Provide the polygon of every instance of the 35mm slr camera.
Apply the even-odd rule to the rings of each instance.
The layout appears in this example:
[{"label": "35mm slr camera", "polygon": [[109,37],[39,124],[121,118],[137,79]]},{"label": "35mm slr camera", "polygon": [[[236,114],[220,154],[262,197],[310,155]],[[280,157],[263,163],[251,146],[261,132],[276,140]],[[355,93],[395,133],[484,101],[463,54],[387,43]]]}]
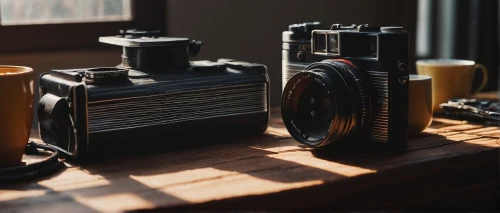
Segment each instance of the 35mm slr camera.
[{"label": "35mm slr camera", "polygon": [[304,144],[314,147],[320,147],[328,145],[353,144],[359,142],[378,142],[395,147],[405,146],[408,124],[408,91],[409,77],[407,69],[408,57],[409,34],[400,27],[376,27],[365,25],[344,26],[340,24],[335,24],[328,28],[323,27],[317,22],[290,25],[288,31],[283,32],[283,91],[281,104],[283,121],[287,129],[296,140]]},{"label": "35mm slr camera", "polygon": [[[130,141],[133,147],[148,146],[148,142],[170,146],[174,143],[183,142],[182,138],[197,135],[207,137],[218,134],[224,135],[236,132],[240,134],[260,134],[266,129],[269,117],[269,80],[266,66],[259,64],[225,59],[221,59],[216,62],[206,61],[189,61],[189,58],[197,54],[201,46],[201,42],[183,38],[159,37],[158,32],[148,31],[126,30],[117,36],[101,37],[98,41],[123,47],[122,63],[119,67],[90,68],[53,70],[40,76],[40,92],[41,98],[37,110],[41,139],[66,154],[77,159],[87,158],[105,147],[120,151],[117,147],[122,147]],[[209,139],[199,141],[203,143],[210,142]],[[175,141],[174,136],[181,140]]]}]

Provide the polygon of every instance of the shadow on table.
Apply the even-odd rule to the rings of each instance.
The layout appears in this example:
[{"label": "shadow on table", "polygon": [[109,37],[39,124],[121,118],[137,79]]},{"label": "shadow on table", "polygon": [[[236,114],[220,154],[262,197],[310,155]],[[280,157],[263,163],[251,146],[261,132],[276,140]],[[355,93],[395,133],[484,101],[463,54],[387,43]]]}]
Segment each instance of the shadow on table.
[{"label": "shadow on table", "polygon": [[[478,123],[470,123],[444,119],[435,119],[426,131],[414,136],[408,138],[406,147],[399,149],[394,149],[382,144],[372,144],[362,145],[355,148],[339,149],[316,149],[311,151],[315,157],[322,159],[340,163],[374,169],[379,168],[380,162],[374,162],[370,163],[365,161],[364,158],[369,157],[377,157],[378,161],[390,160],[385,164],[396,166],[403,162],[400,156],[404,156],[411,152],[430,152],[435,149],[442,151],[448,149],[453,149],[466,150],[475,147],[482,147],[481,143],[474,143],[475,141],[488,140],[499,137],[486,134],[485,136],[481,133],[487,133],[492,131],[492,127],[485,127]],[[500,130],[497,129],[498,133],[500,136]],[[462,132],[466,130],[468,134]],[[442,154],[450,154],[446,152]]]},{"label": "shadow on table", "polygon": [[[191,202],[178,197],[174,194],[166,192],[161,189],[176,185],[188,184],[192,182],[243,175],[248,175],[267,183],[285,184],[303,182],[313,180],[321,180],[324,176],[336,177],[342,177],[342,175],[284,160],[267,157],[277,152],[255,149],[252,145],[270,142],[279,142],[288,138],[267,134],[259,136],[250,136],[243,138],[222,139],[215,141],[204,139],[205,143],[189,143],[185,146],[163,147],[155,147],[155,149],[138,150],[131,155],[112,155],[107,158],[102,158],[98,161],[81,162],[73,165],[90,176],[99,176],[105,184],[89,184],[93,181],[79,180],[82,176],[74,175],[75,181],[71,181],[71,177],[64,177],[69,173],[57,174],[51,177],[56,183],[60,177],[69,179],[58,184],[29,182],[17,184],[3,189],[20,190],[24,191],[35,190],[40,190],[44,191],[43,195],[8,199],[0,203],[1,209],[10,209],[21,208],[51,212],[74,208],[74,211],[92,212],[97,211],[116,210],[112,205],[118,205],[117,209],[121,211],[120,205],[126,205],[127,199],[120,203],[118,198],[125,195],[134,201],[143,203],[139,208],[146,208],[158,206],[171,206],[187,204]],[[148,177],[160,175],[169,175],[180,172],[200,170],[210,169],[215,171],[201,171],[208,176],[194,179],[190,176],[196,173],[190,173],[159,185],[151,186],[146,182],[138,181],[136,177]],[[73,185],[76,187],[66,187],[66,185]],[[184,140],[182,142],[193,142]]]},{"label": "shadow on table", "polygon": [[327,204],[317,207],[321,209],[339,208],[346,210],[350,209],[345,207],[363,204],[363,209],[410,210],[427,211],[431,210],[462,211],[481,210],[485,211],[498,210],[498,191],[494,191],[498,184],[498,172],[500,168],[499,153],[493,141],[498,140],[499,128],[485,127],[480,124],[451,121],[441,119],[435,121],[426,132],[409,139],[407,147],[399,151],[387,150],[382,147],[365,147],[355,150],[311,150],[314,156],[321,159],[337,163],[377,170],[377,174],[343,181],[344,185],[366,186],[364,190],[334,198]]},{"label": "shadow on table", "polygon": [[[44,195],[0,202],[0,207],[10,208],[32,206],[35,210],[39,204],[48,211],[51,203],[53,208],[79,208],[83,211],[101,211],[100,207],[104,206],[121,205],[114,197],[121,195],[134,196],[135,200],[147,203],[140,208],[159,206],[182,206],[174,210],[228,210],[232,209],[245,210],[282,210],[303,206],[313,207],[299,203],[301,190],[297,193],[290,192],[289,201],[273,195],[260,197],[252,196],[247,200],[242,198],[231,198],[234,202],[225,206],[216,201],[198,205],[192,208],[186,205],[191,202],[180,197],[175,193],[170,193],[163,190],[173,186],[178,186],[196,181],[208,181],[220,178],[242,175],[247,175],[262,181],[278,184],[289,184],[328,179],[346,179],[347,182],[339,182],[347,184],[351,181],[359,185],[367,180],[362,177],[347,180],[343,174],[325,170],[313,165],[309,166],[298,159],[296,162],[271,156],[288,152],[286,146],[293,152],[308,153],[309,149],[296,143],[288,136],[278,136],[270,133],[259,136],[252,136],[242,139],[207,139],[199,136],[196,142],[151,149],[139,150],[131,155],[121,153],[99,161],[75,164],[89,175],[97,175],[107,182],[103,185],[80,187],[76,189],[54,190],[35,183],[27,183],[9,187],[15,190],[40,189],[48,192]],[[482,145],[466,142],[472,140],[477,140],[479,136],[463,140],[451,139],[456,132],[446,130],[450,125],[436,121],[433,126],[440,133],[446,132],[447,136],[430,133],[425,133],[416,138],[410,139],[408,148],[395,152],[381,148],[365,147],[349,150],[312,150],[313,156],[303,155],[305,160],[311,158],[378,171],[380,168],[393,167],[409,161],[425,160],[426,156],[432,157],[447,156],[446,145],[458,150],[466,149],[474,150]],[[356,200],[359,195],[339,195],[336,191],[322,190],[323,186],[317,186],[318,194],[311,197],[322,197],[331,195],[332,199],[337,198],[343,202],[333,202],[346,211],[348,204],[361,204],[363,200]],[[382,187],[368,193],[367,196],[375,196],[372,202],[367,202],[377,207],[376,201],[384,200],[384,196],[376,196],[382,190],[382,194],[395,196],[382,188],[388,182],[382,182]],[[165,179],[157,178],[161,183],[149,183],[147,177],[166,175]],[[159,139],[159,142],[167,143],[174,141],[190,142],[183,139],[174,139]],[[318,206],[319,209],[336,209],[331,206]],[[392,192],[409,193],[401,190],[407,189],[403,187],[400,191],[391,188]],[[436,152],[427,150],[441,146]],[[419,152],[419,154],[405,155],[409,152]],[[379,205],[379,210],[388,206]],[[202,169],[213,169],[213,173]],[[399,207],[397,202],[392,209]],[[397,171],[404,175],[406,171]],[[196,173],[202,177],[193,177]],[[186,176],[179,174],[186,171]],[[418,188],[418,181],[413,188]],[[79,184],[78,180],[71,184]],[[110,199],[107,204],[105,197]],[[85,180],[79,183],[85,185]],[[337,196],[346,197],[342,199]],[[160,209],[166,211],[170,209]]]},{"label": "shadow on table", "polygon": [[[174,150],[160,150],[141,152],[134,156],[129,156],[97,162],[92,162],[81,164],[78,166],[93,174],[105,175],[109,174],[114,175],[121,174],[119,175],[149,176],[161,174],[168,174],[185,171],[207,168],[212,168],[218,170],[253,176],[260,179],[280,183],[293,183],[314,180],[318,180],[322,177],[327,176],[343,176],[334,173],[284,160],[269,157],[269,155],[278,154],[277,152],[254,148],[254,145],[260,145],[268,143],[283,144],[278,141],[289,139],[267,134],[260,136],[253,136],[242,139],[221,139],[217,142],[211,141],[206,144],[186,147],[178,147]],[[122,170],[128,167],[128,170]],[[277,146],[270,146],[274,148]]]},{"label": "shadow on table", "polygon": [[[188,156],[179,156],[174,153],[170,156],[157,163],[165,162],[164,165],[170,162],[172,166],[160,166],[147,170],[138,170],[129,174],[144,176],[159,174],[169,174],[181,171],[208,168],[248,175],[264,180],[280,183],[295,183],[318,180],[332,179],[343,180],[336,182],[337,188],[344,184],[362,186],[374,181],[374,188],[367,191],[366,195],[361,196],[353,189],[350,194],[342,194],[321,190],[322,186],[309,187],[316,189],[318,194],[310,197],[322,197],[331,193],[332,199],[338,199],[333,206],[319,206],[318,209],[342,209],[347,210],[364,202],[368,204],[369,208],[378,209],[397,209],[407,205],[417,209],[426,209],[426,207],[418,207],[419,199],[408,195],[411,190],[418,191],[422,183],[438,181],[432,174],[418,174],[408,177],[408,171],[401,170],[393,170],[396,172],[376,174],[374,179],[367,180],[368,176],[361,175],[355,178],[345,178],[344,174],[337,173],[330,170],[324,170],[313,164],[316,160],[311,161],[309,156],[305,156],[303,160],[298,159],[294,162],[284,159],[277,159],[270,156],[281,153],[285,153],[288,151],[271,151],[278,150],[282,146],[296,146],[292,151],[298,151],[302,153],[308,153],[310,149],[300,145],[287,137],[276,137],[269,134],[246,141],[240,141],[236,144],[229,143],[216,145],[188,152]],[[353,166],[362,169],[370,169],[378,172],[407,164],[414,166],[416,162],[453,156],[453,150],[478,150],[482,145],[467,142],[479,140],[483,136],[477,136],[461,139],[459,133],[445,129],[455,125],[437,122],[432,126],[438,133],[446,133],[445,136],[428,132],[412,138],[406,148],[398,151],[388,150],[382,147],[366,147],[349,150],[315,150],[311,151],[316,158],[338,164]],[[299,205],[286,203],[291,202],[271,195],[268,202],[275,202],[275,205],[265,202],[265,198],[232,198],[227,203],[227,207],[221,207],[225,202],[216,201],[198,205],[193,209],[229,210],[233,208],[244,210],[249,207],[255,210],[280,210],[303,206],[307,209],[312,207],[304,203]],[[391,181],[397,180],[398,174],[402,176],[400,181],[406,181],[410,186],[399,186]],[[443,170],[442,165],[437,164],[427,170],[436,172]],[[422,200],[430,203],[440,199],[435,196],[429,196]],[[96,173],[103,173],[103,168],[90,169]],[[460,183],[464,178],[449,176]],[[492,165],[477,166],[478,169],[487,168]],[[371,202],[362,201],[369,197],[374,197]],[[463,166],[472,167],[476,163],[468,164],[464,163]],[[253,199],[259,204],[248,204]],[[395,202],[393,207],[389,206],[390,200]],[[468,127],[469,130],[482,128],[478,127]],[[454,171],[453,166],[444,170]],[[448,145],[452,147],[450,151],[446,151]],[[437,188],[447,186],[441,183]],[[189,206],[185,206],[184,210],[192,208]],[[404,203],[397,198],[404,198]],[[458,182],[451,182],[448,184],[455,184]],[[486,210],[492,206],[485,206]],[[426,178],[420,180],[416,177]],[[183,210],[182,208],[178,208],[174,210]],[[293,195],[299,196],[300,192]],[[394,175],[394,179],[388,178]],[[443,194],[434,193],[438,196]],[[392,185],[390,189],[385,188]]]},{"label": "shadow on table", "polygon": [[[3,192],[3,197],[8,193],[13,193],[12,191],[18,191],[14,193],[20,196],[20,197],[4,198],[0,202],[0,210],[7,212],[87,212],[91,213],[100,211],[78,202],[68,195],[62,195],[54,196],[55,194],[60,193],[51,189],[35,183],[31,183],[29,184],[16,184],[4,185],[0,184],[0,190],[5,190],[11,192]],[[21,193],[29,193],[26,197],[22,197]],[[51,203],[55,206],[50,206]]]}]

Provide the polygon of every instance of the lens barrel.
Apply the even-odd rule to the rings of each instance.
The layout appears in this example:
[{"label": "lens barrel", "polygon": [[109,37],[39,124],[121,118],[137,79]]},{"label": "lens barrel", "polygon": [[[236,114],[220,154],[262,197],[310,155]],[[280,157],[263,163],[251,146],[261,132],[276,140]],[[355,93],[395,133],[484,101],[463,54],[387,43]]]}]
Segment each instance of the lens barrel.
[{"label": "lens barrel", "polygon": [[364,127],[369,118],[370,106],[369,96],[366,87],[362,82],[366,82],[366,77],[358,70],[354,64],[346,60],[326,60],[309,65],[305,70],[294,75],[287,83],[283,92],[281,105],[282,111],[282,118],[287,129],[296,140],[304,144],[314,147],[319,147],[331,144],[337,144],[359,135],[364,131]]}]

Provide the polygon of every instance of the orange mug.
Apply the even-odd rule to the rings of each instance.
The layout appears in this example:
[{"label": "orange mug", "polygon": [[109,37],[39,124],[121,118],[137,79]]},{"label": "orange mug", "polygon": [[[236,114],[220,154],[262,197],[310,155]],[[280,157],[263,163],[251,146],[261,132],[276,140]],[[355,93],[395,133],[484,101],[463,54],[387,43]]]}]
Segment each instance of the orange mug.
[{"label": "orange mug", "polygon": [[433,104],[432,87],[432,83],[433,79],[429,76],[421,75],[410,75],[409,88],[409,92],[408,123],[409,127],[408,129],[408,133],[410,137],[417,135],[423,131],[431,124],[433,116]]},{"label": "orange mug", "polygon": [[33,113],[34,85],[34,76],[33,69],[28,67],[0,65],[0,167],[14,166],[22,163],[22,157],[31,132],[31,125]]}]

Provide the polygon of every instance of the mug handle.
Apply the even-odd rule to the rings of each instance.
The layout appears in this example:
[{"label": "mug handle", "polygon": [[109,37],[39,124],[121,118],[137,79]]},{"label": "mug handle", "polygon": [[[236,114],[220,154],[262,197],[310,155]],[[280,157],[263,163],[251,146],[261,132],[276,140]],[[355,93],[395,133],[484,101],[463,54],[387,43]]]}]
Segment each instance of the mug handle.
[{"label": "mug handle", "polygon": [[475,70],[479,69],[480,70],[482,71],[483,75],[483,79],[481,84],[478,89],[477,89],[473,92],[474,94],[480,92],[486,85],[488,81],[488,70],[484,65],[477,63],[474,66]]}]

